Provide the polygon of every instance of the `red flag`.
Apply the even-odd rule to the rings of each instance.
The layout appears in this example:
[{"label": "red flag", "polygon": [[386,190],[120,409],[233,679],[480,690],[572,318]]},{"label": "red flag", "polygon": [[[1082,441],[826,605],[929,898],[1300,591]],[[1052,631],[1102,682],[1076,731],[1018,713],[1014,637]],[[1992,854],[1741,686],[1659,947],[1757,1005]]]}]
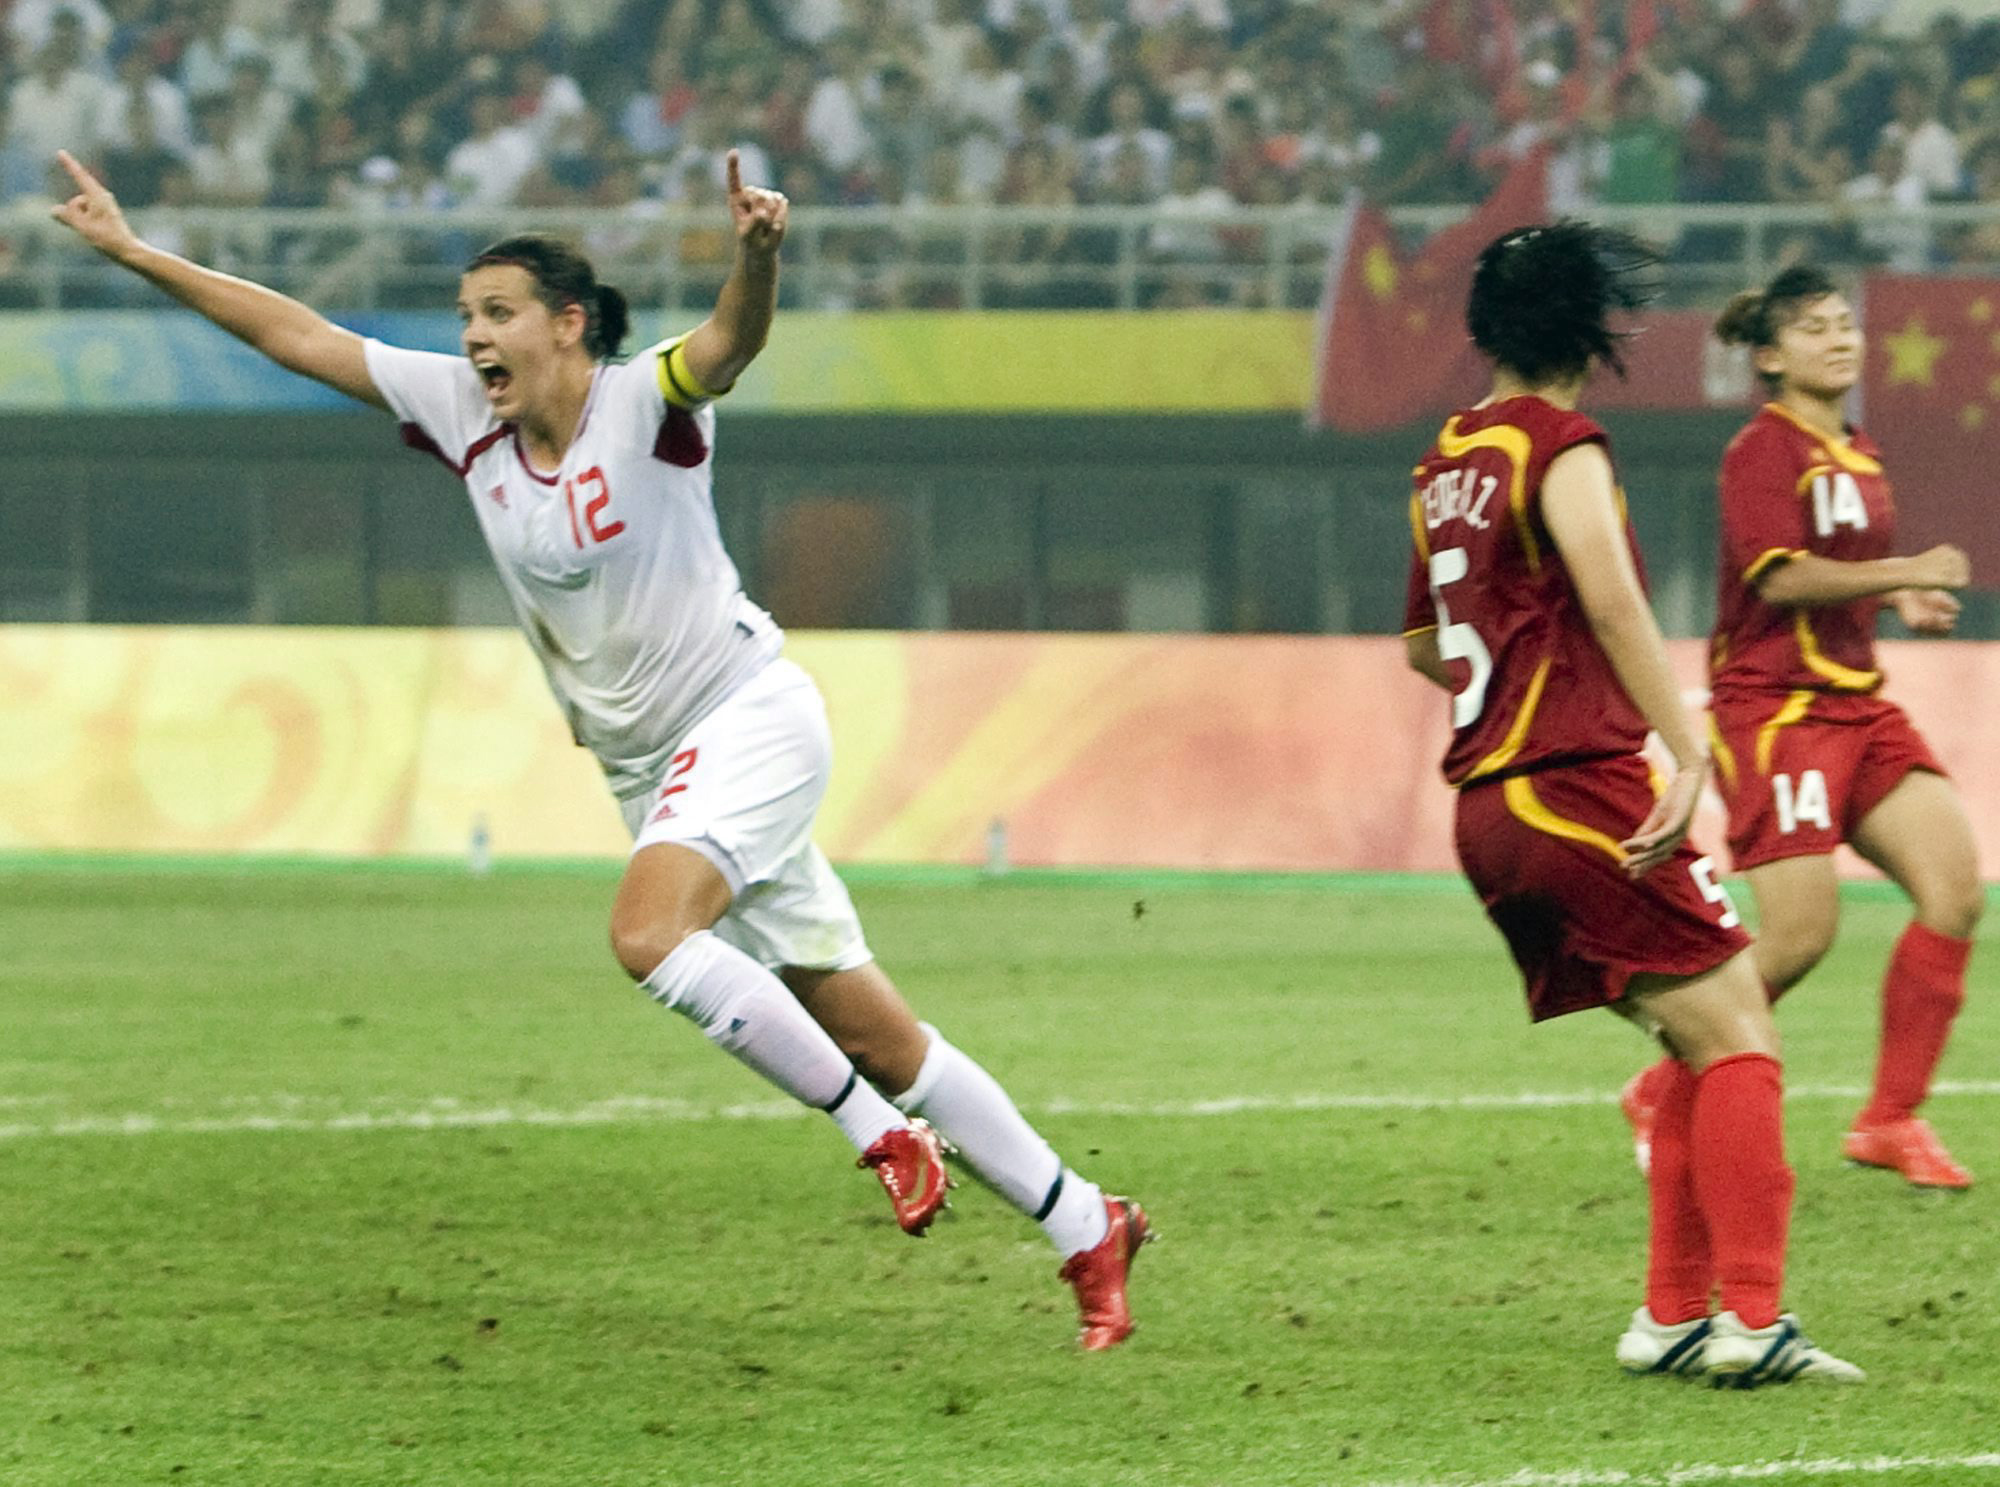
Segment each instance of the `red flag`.
[{"label": "red flag", "polygon": [[1388,221],[1377,207],[1357,205],[1332,255],[1322,299],[1315,395],[1308,424],[1354,432],[1400,427],[1469,395],[1483,378],[1483,367],[1464,330],[1464,306],[1475,260],[1486,245],[1503,232],[1541,220],[1546,212],[1546,150],[1537,149],[1521,159],[1473,216],[1433,236],[1412,259],[1398,253]]},{"label": "red flag", "polygon": [[1993,488],[2000,465],[2000,279],[1937,279],[1875,274],[1865,281],[1863,300],[1869,335],[1862,404],[1863,421],[1883,449],[1899,512],[1898,551],[1916,551],[1938,542],[1953,542],[1969,551],[1977,587],[2000,588],[2000,526],[1991,517]]}]

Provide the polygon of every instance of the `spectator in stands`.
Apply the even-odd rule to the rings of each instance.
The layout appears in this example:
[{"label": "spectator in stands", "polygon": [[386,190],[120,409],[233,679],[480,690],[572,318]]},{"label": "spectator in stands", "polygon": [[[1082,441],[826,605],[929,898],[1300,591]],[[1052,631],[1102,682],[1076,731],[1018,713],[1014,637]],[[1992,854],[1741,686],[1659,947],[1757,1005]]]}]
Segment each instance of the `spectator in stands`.
[{"label": "spectator in stands", "polygon": [[272,67],[269,58],[260,51],[239,58],[233,67],[228,95],[233,105],[230,116],[232,133],[242,137],[246,148],[258,151],[267,163],[274,151],[278,137],[293,117],[296,105],[294,98],[271,82]]},{"label": "spectator in stands", "polygon": [[1765,75],[1760,71],[1750,34],[1740,30],[1732,34],[1717,57],[1703,109],[1692,128],[1691,184],[1697,199],[1724,202],[1753,202],[1762,196],[1764,180],[1763,148],[1774,104]]},{"label": "spectator in stands", "polygon": [[1096,91],[1108,78],[1112,41],[1120,29],[1112,0],[1069,0],[1067,21],[1058,26],[1058,33],[1066,49],[1075,62],[1078,81],[1085,94]]},{"label": "spectator in stands", "polygon": [[80,55],[91,58],[101,55],[109,45],[114,31],[114,19],[97,0],[12,0],[11,6],[4,9],[6,29],[19,56],[33,57],[45,48],[56,27],[59,17],[68,16],[77,27]]},{"label": "spectator in stands", "polygon": [[959,84],[947,108],[947,115],[962,125],[982,126],[1005,146],[1012,146],[1020,136],[1020,100],[1025,82],[1018,71],[1002,67],[991,39],[982,35],[968,48]]},{"label": "spectator in stands", "polygon": [[[1990,273],[2000,271],[2000,219],[1975,224],[1959,230],[1950,239],[1949,257],[1954,264]],[[1988,137],[1975,146],[1968,155],[1966,165],[1973,200],[1991,207],[2000,207],[2000,138]]]},{"label": "spectator in stands", "polygon": [[1856,237],[1873,258],[1900,272],[1917,272],[1929,265],[1932,235],[1927,224],[1906,214],[1926,202],[1924,179],[1908,168],[1905,147],[1885,133],[1872,153],[1866,171],[1848,181],[1841,192],[1844,202],[1864,210],[1857,220]]},{"label": "spectator in stands", "polygon": [[748,0],[722,0],[701,45],[701,64],[704,75],[710,77],[726,76],[745,66],[761,77],[775,75],[780,53],[776,38],[764,28]]},{"label": "spectator in stands", "polygon": [[11,146],[29,166],[25,172],[38,190],[45,184],[57,150],[65,147],[94,153],[100,148],[103,127],[117,106],[114,88],[84,66],[84,32],[82,20],[73,12],[59,11],[48,24],[47,37],[26,73],[10,86],[7,108]]},{"label": "spectator in stands", "polygon": [[946,129],[915,74],[901,65],[892,64],[881,73],[878,99],[866,111],[864,122],[871,149],[870,171],[879,180],[889,174],[906,189],[926,180],[928,162],[942,152]]},{"label": "spectator in stands", "polygon": [[[108,57],[116,72],[116,94],[103,121],[100,144],[104,150],[133,150],[138,120],[143,116],[143,131],[150,146],[185,159],[193,148],[192,117],[183,91],[163,73],[153,35],[129,28],[115,38]],[[124,186],[113,186],[123,200],[135,200]]]},{"label": "spectator in stands", "polygon": [[1843,74],[1858,35],[1843,18],[1841,0],[1803,0],[1798,21],[1776,55],[1776,72],[1782,77],[1788,102],[1798,100],[1808,92]]},{"label": "spectator in stands", "polygon": [[1223,241],[1214,220],[1232,209],[1236,204],[1218,177],[1213,160],[1189,149],[1177,153],[1172,163],[1168,192],[1156,203],[1160,219],[1147,231],[1146,248],[1150,257],[1161,263],[1216,263],[1224,257]]},{"label": "spectator in stands", "polygon": [[625,140],[640,157],[656,160],[668,159],[679,147],[686,118],[699,102],[699,90],[688,74],[685,54],[676,48],[662,47],[652,52],[648,61],[645,87],[631,93],[620,115],[620,130]]},{"label": "spectator in stands", "polygon": [[588,109],[583,91],[574,78],[551,68],[542,56],[532,50],[513,59],[508,108],[513,121],[526,128],[534,142],[538,156],[545,157],[554,149],[554,141]]},{"label": "spectator in stands", "polygon": [[197,142],[187,164],[196,201],[203,206],[254,206],[264,204],[271,188],[271,152],[274,138],[244,126],[239,115],[239,104],[233,92],[205,95],[194,102]]},{"label": "spectator in stands", "polygon": [[158,136],[158,114],[142,91],[121,91],[112,113],[107,116],[100,157],[104,179],[123,200],[136,207],[149,207],[160,201],[167,172],[184,166],[192,145],[183,151],[170,148]]},{"label": "spectator in stands", "polygon": [[1911,75],[1898,83],[1893,98],[1894,117],[1882,134],[1902,149],[1903,171],[1920,179],[1929,199],[1946,199],[1960,195],[1963,183],[1959,138],[1940,116],[1939,95],[1926,81]]},{"label": "spectator in stands", "polygon": [[[861,37],[851,32],[838,32],[830,39],[827,49],[827,71],[813,89],[806,111],[804,125],[806,136],[824,164],[837,174],[844,175],[858,167],[871,144],[863,112],[880,101],[880,90]],[[768,175],[753,174],[751,179],[771,179]]]},{"label": "spectator in stands", "polygon": [[744,177],[754,180],[771,180],[777,178],[766,152],[758,145],[745,141],[732,144],[732,125],[717,102],[709,101],[692,111],[686,118],[682,145],[667,166],[665,196],[672,201],[687,201],[686,184],[696,169],[704,171],[715,189],[701,192],[694,200],[699,205],[715,205],[722,202],[729,150],[737,148]]},{"label": "spectator in stands", "polygon": [[321,72],[329,66],[336,71],[347,94],[351,96],[365,84],[368,64],[367,52],[358,40],[334,24],[334,0],[293,0],[288,26],[284,34],[275,39],[270,49],[272,84],[294,97],[305,98],[321,89]]},{"label": "spectator in stands", "polygon": [[1335,90],[1326,97],[1318,123],[1305,136],[1302,162],[1307,169],[1316,164],[1324,167],[1329,176],[1316,192],[1335,202],[1351,187],[1363,187],[1370,169],[1382,154],[1382,141],[1378,132],[1360,125],[1354,100],[1346,90]]},{"label": "spectator in stands", "polygon": [[1381,124],[1382,152],[1374,171],[1375,197],[1386,203],[1461,201],[1475,194],[1478,188],[1472,158],[1490,114],[1471,96],[1462,74],[1419,57],[1408,62]]},{"label": "spectator in stands", "polygon": [[1673,97],[1657,74],[1634,70],[1614,85],[1612,116],[1603,133],[1604,165],[1597,198],[1607,204],[1626,205],[1668,203],[1679,198],[1683,137],[1675,122]]},{"label": "spectator in stands", "polygon": [[192,0],[191,33],[180,55],[180,84],[191,105],[204,98],[230,91],[237,63],[249,57],[263,54],[253,33],[233,20],[230,0]]},{"label": "spectator in stands", "polygon": [[[1166,134],[1148,123],[1145,95],[1137,85],[1126,83],[1114,88],[1109,98],[1109,128],[1089,142],[1084,153],[1089,180],[1101,196],[1114,174],[1116,161],[1137,157],[1143,174],[1143,199],[1150,200],[1165,192],[1173,143]],[[1132,184],[1128,181],[1116,194],[1129,197]]]},{"label": "spectator in stands", "polygon": [[977,0],[934,0],[932,17],[921,26],[923,69],[933,103],[947,107],[963,73],[967,54],[982,34]]},{"label": "spectator in stands", "polygon": [[486,208],[509,205],[538,162],[532,134],[525,128],[509,121],[507,97],[497,86],[479,89],[471,98],[472,132],[446,155],[444,175],[452,194],[460,203]]}]

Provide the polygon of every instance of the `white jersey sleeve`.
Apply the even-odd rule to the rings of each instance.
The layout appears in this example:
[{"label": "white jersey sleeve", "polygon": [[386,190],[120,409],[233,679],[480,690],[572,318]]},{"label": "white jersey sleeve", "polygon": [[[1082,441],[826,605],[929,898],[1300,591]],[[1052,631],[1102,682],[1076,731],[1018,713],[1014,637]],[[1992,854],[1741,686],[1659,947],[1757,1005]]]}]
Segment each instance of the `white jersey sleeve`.
[{"label": "white jersey sleeve", "polygon": [[[499,427],[489,406],[481,380],[465,357],[399,348],[371,338],[364,341],[364,355],[370,376],[405,430],[405,442],[427,449],[463,475],[473,451]],[[411,429],[423,438],[412,438]]]},{"label": "white jersey sleeve", "polygon": [[654,430],[652,458],[682,469],[701,469],[712,457],[714,442],[713,394],[696,383],[681,358],[673,355],[686,339],[685,332],[656,343],[624,362],[608,364],[605,371],[611,380],[606,392],[619,409],[618,417],[633,427]]}]

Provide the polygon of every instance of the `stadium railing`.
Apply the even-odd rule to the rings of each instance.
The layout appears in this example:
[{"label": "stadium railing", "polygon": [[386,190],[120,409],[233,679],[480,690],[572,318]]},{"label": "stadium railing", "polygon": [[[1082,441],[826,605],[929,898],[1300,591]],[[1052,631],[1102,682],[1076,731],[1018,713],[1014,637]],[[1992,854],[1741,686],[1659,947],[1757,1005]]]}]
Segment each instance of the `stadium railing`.
[{"label": "stadium railing", "polygon": [[[801,308],[1126,309],[1212,305],[1309,308],[1320,300],[1329,251],[1341,238],[1346,214],[1332,206],[1241,207],[1199,214],[1142,206],[971,206],[804,207],[796,212],[788,248],[787,303]],[[147,238],[331,309],[436,308],[449,302],[459,267],[481,244],[503,233],[535,228],[573,236],[636,304],[696,308],[709,303],[728,266],[729,238],[713,207],[696,210],[646,203],[627,208],[418,211],[343,209],[136,209],[134,223]],[[1590,207],[1590,218],[1631,228],[1667,250],[1670,294],[1681,303],[1703,303],[1768,276],[1774,265],[1801,254],[1838,268],[1885,264],[1913,270],[2000,270],[2000,203],[1953,203],[1918,209],[1759,204]],[[81,249],[38,203],[0,207],[0,309],[137,307],[157,302],[150,290]],[[1468,215],[1468,206],[1391,208],[1390,218],[1408,244]]]}]

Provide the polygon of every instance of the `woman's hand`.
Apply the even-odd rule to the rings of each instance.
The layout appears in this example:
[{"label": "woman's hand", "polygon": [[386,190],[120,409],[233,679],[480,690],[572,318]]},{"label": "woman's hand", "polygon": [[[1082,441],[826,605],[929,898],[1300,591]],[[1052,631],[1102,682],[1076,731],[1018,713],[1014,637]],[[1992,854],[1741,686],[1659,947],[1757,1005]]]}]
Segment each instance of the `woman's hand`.
[{"label": "woman's hand", "polygon": [[1928,589],[1959,589],[1969,586],[1971,577],[1969,558],[1963,549],[1951,544],[1939,544],[1908,560],[1912,575],[1912,587]]},{"label": "woman's hand", "polygon": [[115,196],[93,175],[66,151],[58,150],[56,159],[77,185],[77,194],[51,210],[54,219],[73,230],[91,246],[113,260],[123,262],[141,242],[127,222]]},{"label": "woman's hand", "polygon": [[1637,879],[1669,859],[1687,835],[1707,775],[1708,761],[1704,756],[1677,769],[1639,830],[1619,845],[1626,854],[1624,868],[1629,877]]},{"label": "woman's hand", "polygon": [[755,187],[746,187],[742,181],[738,151],[732,149],[726,157],[726,178],[728,202],[739,246],[753,255],[775,258],[785,234],[788,217],[788,200],[782,193]]},{"label": "woman's hand", "polygon": [[1962,608],[1960,601],[1948,592],[1935,589],[1900,589],[1891,594],[1891,601],[1903,624],[1916,634],[1941,636],[1951,634]]}]

